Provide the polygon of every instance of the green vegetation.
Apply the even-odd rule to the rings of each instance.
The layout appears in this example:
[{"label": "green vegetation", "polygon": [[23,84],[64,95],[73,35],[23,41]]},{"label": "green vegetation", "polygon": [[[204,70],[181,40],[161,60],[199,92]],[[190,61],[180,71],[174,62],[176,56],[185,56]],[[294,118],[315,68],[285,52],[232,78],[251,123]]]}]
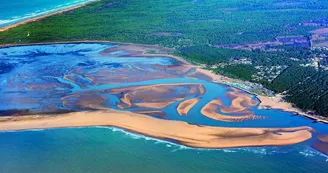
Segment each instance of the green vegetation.
[{"label": "green vegetation", "polygon": [[105,40],[110,41],[161,45],[165,47],[175,48],[175,54],[183,57],[194,63],[203,64],[214,71],[228,76],[260,83],[277,92],[284,92],[288,94],[287,99],[301,108],[315,111],[323,115],[328,115],[327,94],[328,89],[326,84],[328,80],[324,71],[316,71],[311,67],[302,67],[301,64],[309,64],[312,58],[328,52],[323,50],[318,51],[296,46],[277,46],[275,51],[257,50],[241,50],[222,48],[227,46],[272,41],[281,36],[303,35],[305,39],[310,37],[309,31],[319,28],[314,26],[306,26],[299,24],[306,21],[328,17],[328,4],[326,0],[309,1],[305,0],[292,0],[287,2],[283,0],[167,0],[163,1],[155,0],[103,0],[63,14],[50,17],[31,23],[26,24],[0,33],[0,44],[9,44],[89,40]]},{"label": "green vegetation", "polygon": [[305,80],[306,80],[316,73],[316,71],[311,67],[303,67],[296,65],[294,65],[287,68],[287,69],[276,78],[272,81],[270,88],[277,92],[283,92],[293,88],[294,87],[299,83],[304,81]]},{"label": "green vegetation", "polygon": [[[6,32],[0,33],[0,44],[15,43],[24,43],[77,40],[107,40],[123,42],[127,42],[151,44],[159,44],[166,47],[182,47],[196,45],[211,45],[272,40],[278,36],[291,35],[305,35],[314,27],[305,27],[297,25],[303,21],[321,18],[328,15],[327,5],[323,0],[319,0],[315,3],[305,0],[295,4],[286,6],[279,4],[281,2],[274,0],[195,0],[167,0],[163,1],[153,0],[142,1],[144,0],[101,0],[103,1],[93,3],[85,7],[59,15],[50,17],[37,22],[27,24],[10,30]],[[29,31],[31,36],[26,36]],[[164,32],[168,34],[158,34]]]},{"label": "green vegetation", "polygon": [[255,73],[256,69],[251,65],[235,64],[237,65],[233,65],[227,66],[221,69],[217,70],[215,70],[215,72],[220,73],[226,76],[233,78],[239,78],[245,80],[252,81],[252,75]]},{"label": "green vegetation", "polygon": [[325,115],[327,114],[328,92],[328,72],[326,71],[320,71],[315,74],[299,83],[291,88],[287,93],[288,94],[286,98],[287,100],[291,101],[296,104],[299,108],[306,110],[315,110],[320,114]]}]

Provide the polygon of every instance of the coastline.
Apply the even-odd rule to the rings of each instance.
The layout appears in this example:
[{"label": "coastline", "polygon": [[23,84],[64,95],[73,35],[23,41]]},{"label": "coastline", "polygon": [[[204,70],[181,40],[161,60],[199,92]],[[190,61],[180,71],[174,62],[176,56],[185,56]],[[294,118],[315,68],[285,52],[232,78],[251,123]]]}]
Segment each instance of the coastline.
[{"label": "coastline", "polygon": [[63,13],[77,9],[85,6],[91,3],[96,2],[101,0],[93,0],[95,1],[86,2],[82,4],[77,5],[67,8],[50,13],[43,15],[38,16],[30,18],[31,19],[24,20],[10,25],[2,27],[0,27],[0,32],[4,32],[5,31],[16,27],[21,25],[37,21],[48,17]]},{"label": "coastline", "polygon": [[195,125],[180,121],[166,120],[154,118],[149,116],[130,112],[107,109],[106,110],[87,112],[78,112],[39,117],[35,115],[28,118],[8,120],[0,123],[0,131],[9,131],[54,128],[76,127],[99,126],[109,126],[121,128],[133,132],[165,140],[173,140],[180,144],[187,146],[201,148],[225,148],[244,147],[267,146],[280,146],[296,144],[307,140],[312,137],[312,128],[307,126],[303,127],[285,128],[229,128]]}]

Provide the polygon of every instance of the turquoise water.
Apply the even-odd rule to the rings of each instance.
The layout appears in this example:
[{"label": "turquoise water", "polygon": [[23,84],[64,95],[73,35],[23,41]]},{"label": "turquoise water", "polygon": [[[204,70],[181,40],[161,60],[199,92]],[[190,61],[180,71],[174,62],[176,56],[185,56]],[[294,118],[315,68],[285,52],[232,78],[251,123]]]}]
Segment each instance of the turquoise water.
[{"label": "turquoise water", "polygon": [[[119,109],[116,105],[119,100],[119,95],[105,93],[112,88],[158,84],[191,83],[202,84],[206,90],[205,94],[200,96],[200,100],[185,117],[177,114],[176,107],[182,100],[165,107],[162,111],[168,115],[167,119],[184,121],[189,123],[225,127],[286,127],[311,126],[316,130],[312,139],[296,145],[281,147],[263,147],[214,150],[194,149],[179,145],[125,132],[121,130],[112,128],[76,128],[13,132],[0,132],[0,172],[29,173],[40,172],[70,172],[95,172],[99,173],[108,172],[223,172],[231,173],[278,172],[296,173],[305,172],[324,172],[328,170],[328,158],[311,147],[318,134],[328,134],[328,126],[321,123],[314,123],[308,119],[278,110],[261,110],[256,106],[249,109],[256,114],[267,118],[238,122],[231,122],[217,121],[201,115],[200,111],[203,106],[214,98],[220,98],[227,106],[232,101],[224,95],[232,89],[224,85],[213,83],[199,79],[187,78],[185,77],[194,70],[178,75],[173,71],[162,67],[175,66],[177,62],[165,57],[115,57],[114,55],[126,55],[125,52],[117,51],[104,56],[99,53],[109,48],[120,45],[84,43],[82,44],[63,44],[9,47],[0,49],[0,111],[27,109],[31,111],[48,111],[69,110],[78,111],[83,109],[76,104],[75,98],[68,100],[71,104],[63,104],[62,99],[68,96],[90,94],[97,94],[106,96],[109,100],[105,106],[115,109]],[[147,75],[161,75],[163,71],[170,74],[172,78],[158,78],[143,80]],[[115,78],[109,78],[117,75],[130,76],[125,82],[112,83]],[[142,110],[145,108],[129,108],[125,110]],[[188,95],[187,100],[197,95]],[[185,88],[181,88],[175,92],[180,92]],[[70,79],[64,78],[68,75],[72,77]],[[103,70],[107,73],[96,73]]]},{"label": "turquoise water", "polygon": [[93,0],[28,0],[30,1],[24,0],[0,0],[0,27],[8,26],[8,25],[29,19],[35,17],[39,16],[58,11],[59,10],[67,8],[87,2],[91,1]]},{"label": "turquoise water", "polygon": [[328,169],[328,163],[325,157],[311,148],[300,145],[281,147],[244,148],[236,149],[212,150],[206,150],[192,149],[131,134],[127,134],[120,130],[101,128],[75,128],[70,129],[54,129],[50,130],[17,132],[0,133],[0,149],[1,153],[0,158],[0,173],[7,173],[106,173],[110,172],[131,173],[158,172],[157,173],[179,172],[198,173],[306,173],[325,173]]}]

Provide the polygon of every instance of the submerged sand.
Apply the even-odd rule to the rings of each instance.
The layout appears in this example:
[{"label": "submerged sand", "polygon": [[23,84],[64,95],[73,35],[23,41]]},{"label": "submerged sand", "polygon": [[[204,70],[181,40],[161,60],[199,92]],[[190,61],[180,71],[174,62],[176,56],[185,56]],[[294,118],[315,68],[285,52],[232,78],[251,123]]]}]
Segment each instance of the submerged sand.
[{"label": "submerged sand", "polygon": [[321,152],[327,155],[328,155],[328,135],[319,135],[316,140],[312,145],[312,147]]},{"label": "submerged sand", "polygon": [[93,126],[112,126],[121,128],[149,136],[162,139],[170,139],[187,146],[205,148],[227,148],[234,147],[257,146],[277,146],[295,144],[310,139],[312,136],[311,132],[312,128],[308,127],[284,128],[228,128],[194,125],[189,124],[185,122],[159,119],[150,117],[145,115],[128,112],[118,111],[109,109],[109,110],[96,111],[92,112],[82,112],[70,113],[33,119],[25,119],[12,121],[0,122],[0,130],[3,131],[52,128],[74,127]]}]

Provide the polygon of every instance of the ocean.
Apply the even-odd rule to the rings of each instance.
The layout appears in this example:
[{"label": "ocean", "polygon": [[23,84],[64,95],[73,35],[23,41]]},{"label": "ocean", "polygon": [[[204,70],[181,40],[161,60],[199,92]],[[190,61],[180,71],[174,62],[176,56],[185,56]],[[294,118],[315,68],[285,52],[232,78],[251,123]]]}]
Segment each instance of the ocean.
[{"label": "ocean", "polygon": [[13,132],[0,133],[0,173],[106,173],[110,172],[123,173],[171,173],[177,172],[200,173],[307,173],[325,173],[328,169],[328,161],[326,157],[313,149],[302,144],[282,147],[263,147],[209,150],[205,149],[194,149],[138,135],[127,133],[119,129],[98,127],[100,128],[81,128],[53,129],[33,131]]},{"label": "ocean", "polygon": [[26,20],[36,17],[51,13],[67,8],[71,7],[88,2],[94,0],[28,0],[30,1],[22,0],[0,0],[0,27],[8,26],[9,25]]}]

